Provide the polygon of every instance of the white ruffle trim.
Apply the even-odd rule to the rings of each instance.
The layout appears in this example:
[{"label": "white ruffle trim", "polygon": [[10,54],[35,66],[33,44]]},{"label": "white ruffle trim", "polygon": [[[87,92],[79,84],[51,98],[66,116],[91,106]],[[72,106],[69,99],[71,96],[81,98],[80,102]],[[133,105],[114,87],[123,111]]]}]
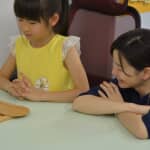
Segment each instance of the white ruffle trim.
[{"label": "white ruffle trim", "polygon": [[79,55],[81,55],[80,44],[80,38],[76,36],[68,36],[64,42],[63,49],[63,60],[64,60],[69,50],[73,47],[75,47]]}]

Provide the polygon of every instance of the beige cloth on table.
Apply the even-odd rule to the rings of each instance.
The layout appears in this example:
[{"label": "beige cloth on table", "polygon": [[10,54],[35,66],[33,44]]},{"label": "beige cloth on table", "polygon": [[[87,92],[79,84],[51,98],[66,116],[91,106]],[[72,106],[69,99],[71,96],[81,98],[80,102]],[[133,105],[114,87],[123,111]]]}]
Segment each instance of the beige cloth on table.
[{"label": "beige cloth on table", "polygon": [[0,101],[0,122],[8,120],[12,118],[24,117],[25,116],[29,113],[29,109],[26,107],[13,104],[2,101]]}]

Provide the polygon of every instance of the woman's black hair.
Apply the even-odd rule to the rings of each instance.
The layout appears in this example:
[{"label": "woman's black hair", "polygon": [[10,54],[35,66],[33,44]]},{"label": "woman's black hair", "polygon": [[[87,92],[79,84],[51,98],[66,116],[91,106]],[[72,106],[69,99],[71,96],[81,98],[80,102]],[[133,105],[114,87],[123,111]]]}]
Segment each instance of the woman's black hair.
[{"label": "woman's black hair", "polygon": [[[131,66],[133,66],[136,70],[141,71],[146,67],[150,67],[150,29],[144,29],[138,28],[140,29],[136,29],[123,34],[116,39],[112,44],[111,49],[111,55],[115,49],[116,50],[120,53],[118,55],[119,57],[121,66],[123,67],[121,59],[122,60],[121,56],[123,56]],[[121,69],[125,70],[123,68]]]},{"label": "woman's black hair", "polygon": [[60,17],[59,21],[55,27],[54,26],[54,30],[56,33],[65,34],[67,33],[68,23],[68,18],[69,4],[68,0],[15,0],[14,3],[14,10],[16,17],[23,18],[31,20],[40,22],[41,18],[42,19],[48,24],[49,18],[53,16],[56,13],[58,13]]}]

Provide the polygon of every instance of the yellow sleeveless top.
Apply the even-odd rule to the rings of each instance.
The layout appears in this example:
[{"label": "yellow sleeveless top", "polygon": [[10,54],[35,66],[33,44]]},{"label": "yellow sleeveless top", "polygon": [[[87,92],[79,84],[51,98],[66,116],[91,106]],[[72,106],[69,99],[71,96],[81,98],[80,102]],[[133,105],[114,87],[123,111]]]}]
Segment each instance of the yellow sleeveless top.
[{"label": "yellow sleeveless top", "polygon": [[16,62],[17,65],[18,77],[20,72],[26,75],[30,80],[35,87],[39,88],[43,88],[44,90],[55,91],[63,91],[71,89],[75,88],[74,87],[74,85],[70,75],[67,69],[64,64],[63,56],[62,52],[64,40],[66,39],[66,37],[56,34],[53,38],[48,44],[41,48],[33,48],[25,37],[18,37],[15,44],[15,48]]}]

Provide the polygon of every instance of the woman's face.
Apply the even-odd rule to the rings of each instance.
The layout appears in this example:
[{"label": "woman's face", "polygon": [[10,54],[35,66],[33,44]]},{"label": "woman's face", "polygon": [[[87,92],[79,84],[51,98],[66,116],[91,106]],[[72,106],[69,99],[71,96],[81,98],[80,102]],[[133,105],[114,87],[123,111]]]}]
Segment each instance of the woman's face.
[{"label": "woman's face", "polygon": [[118,81],[119,86],[122,88],[137,88],[143,84],[143,80],[142,77],[143,73],[142,71],[138,71],[128,63],[126,59],[122,56],[121,57],[121,63],[120,60],[118,50],[114,50],[113,55],[113,63],[112,74]]}]

